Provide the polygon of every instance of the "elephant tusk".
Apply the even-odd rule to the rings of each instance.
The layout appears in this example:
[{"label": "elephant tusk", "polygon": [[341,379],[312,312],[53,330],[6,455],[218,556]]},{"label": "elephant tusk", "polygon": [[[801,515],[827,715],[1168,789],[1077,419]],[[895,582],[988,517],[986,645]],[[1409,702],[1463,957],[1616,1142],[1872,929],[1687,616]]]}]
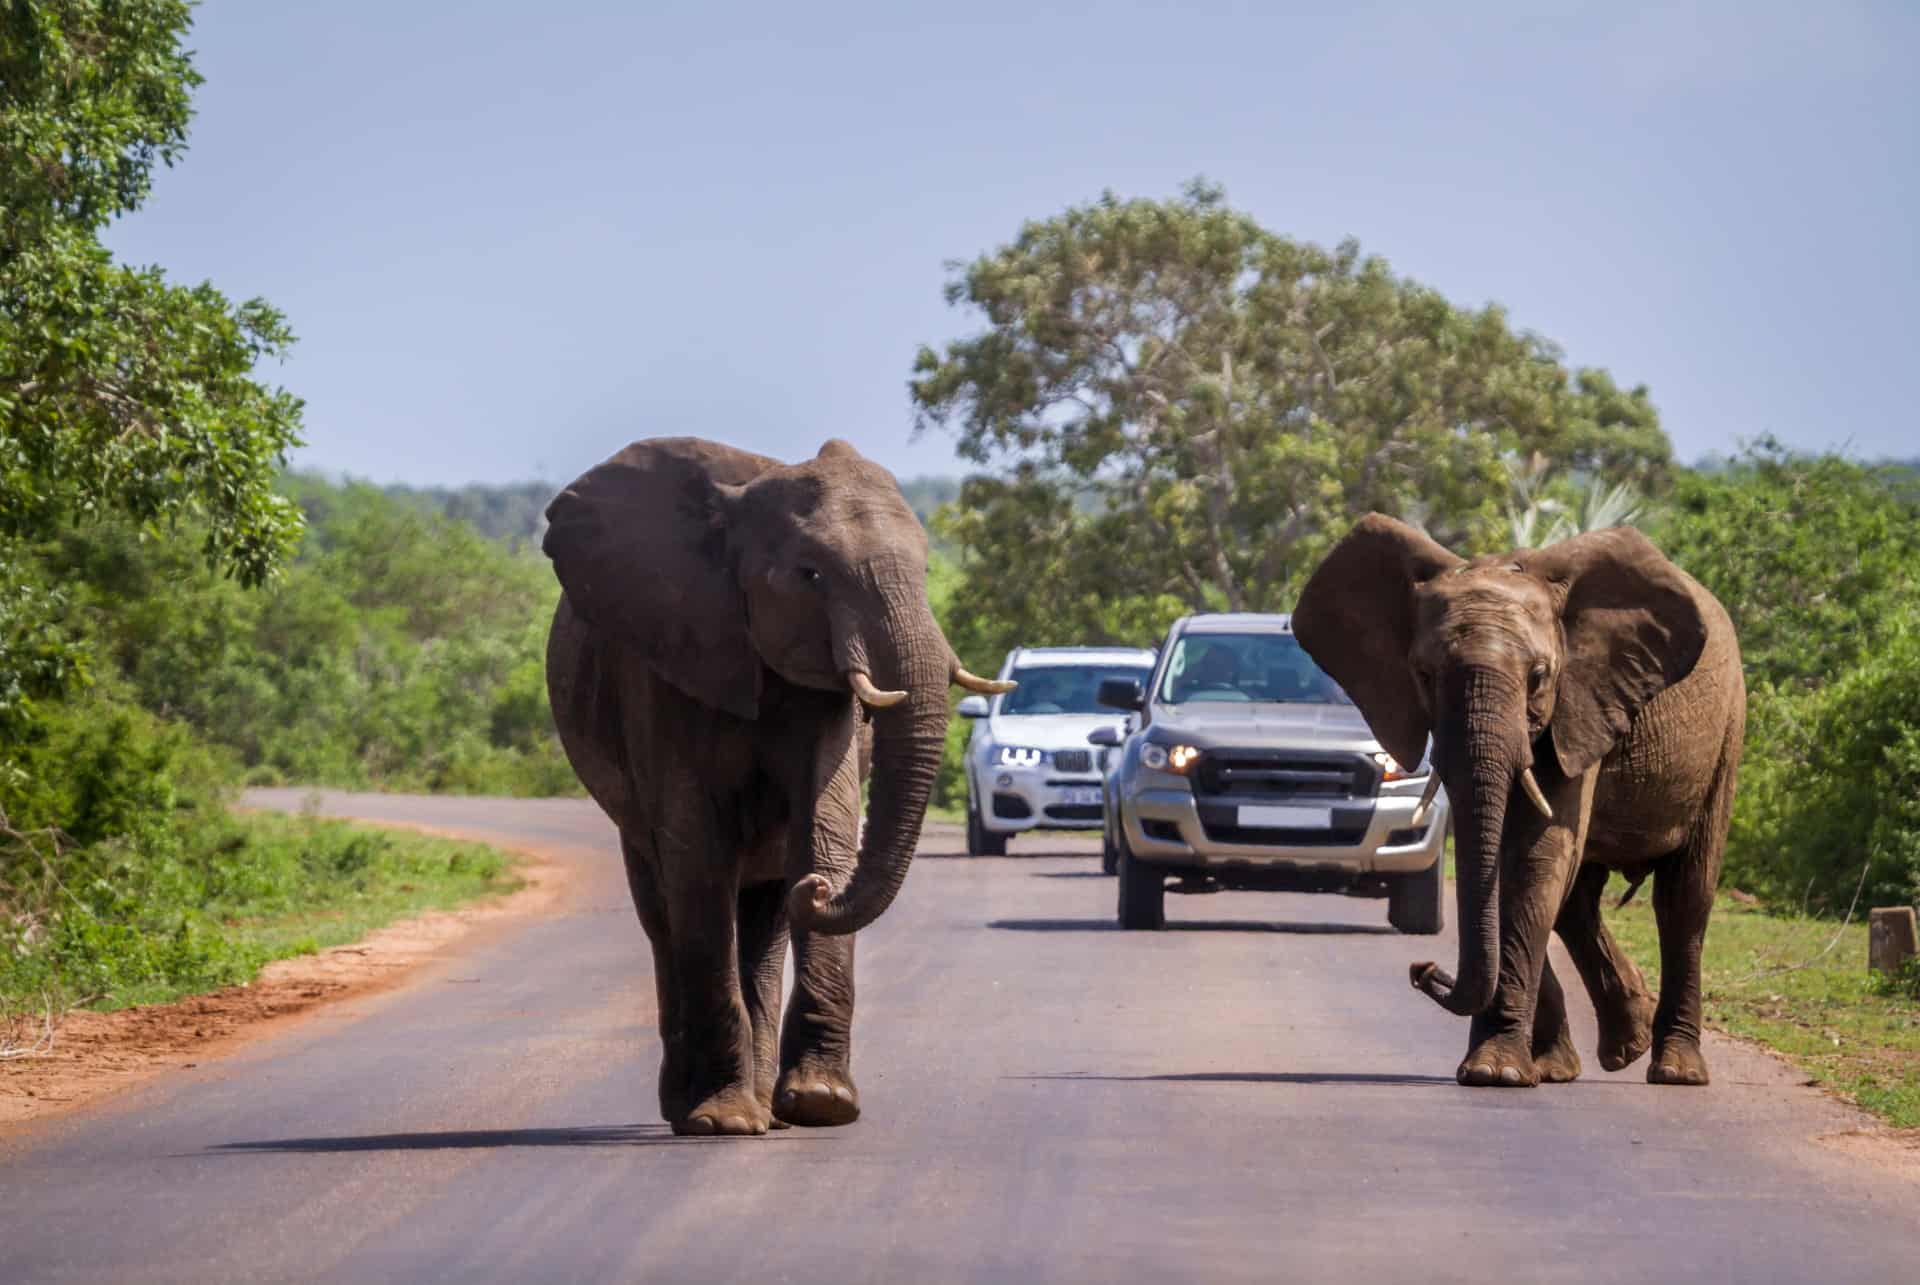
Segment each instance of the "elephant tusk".
[{"label": "elephant tusk", "polygon": [[852,669],[846,677],[853,691],[864,704],[873,708],[889,708],[905,700],[909,693],[903,690],[889,691],[878,689],[864,672]]},{"label": "elephant tusk", "polygon": [[1429,778],[1409,826],[1414,829],[1420,829],[1425,823],[1431,806],[1437,794],[1440,784],[1438,772],[1430,769]]},{"label": "elephant tusk", "polygon": [[1010,680],[986,679],[972,673],[963,666],[956,663],[951,679],[953,683],[971,692],[988,695],[998,695],[1014,690],[1018,684]]},{"label": "elephant tusk", "polygon": [[1529,767],[1523,770],[1521,776],[1521,784],[1531,802],[1547,820],[1553,820],[1554,813]]}]

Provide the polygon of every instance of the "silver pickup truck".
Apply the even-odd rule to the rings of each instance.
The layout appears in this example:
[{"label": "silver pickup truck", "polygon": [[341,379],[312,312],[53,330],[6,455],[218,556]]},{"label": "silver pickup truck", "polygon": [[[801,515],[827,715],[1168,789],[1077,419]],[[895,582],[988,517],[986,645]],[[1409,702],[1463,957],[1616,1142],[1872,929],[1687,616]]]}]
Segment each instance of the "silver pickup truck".
[{"label": "silver pickup truck", "polygon": [[1442,931],[1447,802],[1431,785],[1431,764],[1399,764],[1375,741],[1356,707],[1298,646],[1286,615],[1214,614],[1188,616],[1172,625],[1148,682],[1114,680],[1101,685],[1100,701],[1130,714],[1126,729],[1094,731],[1089,742],[1114,747],[1104,785],[1106,856],[1119,881],[1118,915],[1123,929],[1162,928],[1167,879],[1179,875],[1183,886],[1328,892],[1388,898],[1388,920],[1403,932],[1430,934]]}]

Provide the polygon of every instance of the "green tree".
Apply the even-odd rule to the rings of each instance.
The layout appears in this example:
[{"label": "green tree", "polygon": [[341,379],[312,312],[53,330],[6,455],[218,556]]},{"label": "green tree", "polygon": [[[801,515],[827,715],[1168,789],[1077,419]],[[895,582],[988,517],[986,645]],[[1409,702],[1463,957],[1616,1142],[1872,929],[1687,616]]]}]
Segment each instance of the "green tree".
[{"label": "green tree", "polygon": [[1621,391],[1603,371],[1568,371],[1545,340],[1512,330],[1500,308],[1462,309],[1346,242],[1332,251],[1277,236],[1226,205],[1220,189],[1196,181],[1175,201],[1103,199],[1024,227],[1014,242],[957,269],[946,296],[983,314],[987,327],[938,351],[922,347],[910,386],[919,430],[951,431],[962,457],[1003,474],[970,481],[945,529],[979,570],[955,602],[962,615],[989,612],[1010,588],[1035,604],[1015,612],[1088,637],[1119,632],[1175,603],[1190,609],[1277,608],[1349,520],[1371,509],[1416,517],[1452,546],[1475,549],[1503,537],[1508,484],[1503,452],[1538,453],[1567,470],[1660,488],[1671,453],[1644,390]]},{"label": "green tree", "polygon": [[30,703],[68,690],[85,667],[57,625],[64,599],[29,576],[21,543],[73,523],[120,515],[157,530],[191,517],[208,561],[250,584],[268,577],[291,550],[300,530],[299,511],[271,485],[299,430],[300,402],[253,379],[255,364],[284,351],[292,339],[280,315],[259,299],[234,305],[210,285],[175,286],[157,269],[117,265],[98,240],[103,227],[145,200],[156,165],[172,164],[184,150],[192,89],[199,81],[183,43],[191,21],[186,0],[13,0],[0,7],[0,735],[21,736]]},{"label": "green tree", "polygon": [[1715,593],[1734,620],[1750,682],[1815,688],[1851,669],[1876,650],[1903,604],[1920,602],[1920,495],[1908,470],[1866,465],[1835,454],[1809,455],[1791,451],[1772,438],[1763,438],[1723,467],[1682,473],[1650,534],[1669,555]]}]

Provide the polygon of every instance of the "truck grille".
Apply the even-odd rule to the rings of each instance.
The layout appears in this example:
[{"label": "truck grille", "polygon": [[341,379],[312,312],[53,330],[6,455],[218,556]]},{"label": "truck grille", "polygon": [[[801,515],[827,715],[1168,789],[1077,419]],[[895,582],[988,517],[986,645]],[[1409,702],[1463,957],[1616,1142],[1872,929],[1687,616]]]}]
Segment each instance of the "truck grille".
[{"label": "truck grille", "polygon": [[1092,770],[1092,754],[1091,750],[1075,749],[1056,750],[1053,755],[1053,764],[1056,769],[1063,772],[1084,773]]},{"label": "truck grille", "polygon": [[1254,796],[1275,800],[1369,798],[1377,794],[1378,772],[1370,759],[1356,754],[1295,751],[1230,750],[1208,750],[1202,758],[1198,779],[1200,790],[1205,795]]}]

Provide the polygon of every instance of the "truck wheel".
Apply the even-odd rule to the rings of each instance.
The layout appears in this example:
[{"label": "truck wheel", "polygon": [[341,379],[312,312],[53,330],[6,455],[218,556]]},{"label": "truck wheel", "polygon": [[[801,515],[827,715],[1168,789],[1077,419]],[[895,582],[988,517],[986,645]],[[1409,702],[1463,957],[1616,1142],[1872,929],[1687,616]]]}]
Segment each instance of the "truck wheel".
[{"label": "truck wheel", "polygon": [[1101,867],[1103,874],[1111,876],[1117,874],[1118,858],[1111,835],[1103,833],[1103,840],[1101,858]]},{"label": "truck wheel", "polygon": [[1113,839],[1117,854],[1118,896],[1118,921],[1121,928],[1127,930],[1159,930],[1164,928],[1165,872],[1159,868],[1144,864],[1135,859],[1122,835],[1116,835]]},{"label": "truck wheel", "polygon": [[1006,852],[1007,836],[990,831],[983,824],[970,791],[967,812],[967,849],[970,856],[1004,856]]},{"label": "truck wheel", "polygon": [[1444,927],[1445,856],[1443,852],[1428,870],[1396,876],[1391,883],[1389,891],[1388,918],[1391,925],[1403,934],[1432,935],[1440,933]]}]

